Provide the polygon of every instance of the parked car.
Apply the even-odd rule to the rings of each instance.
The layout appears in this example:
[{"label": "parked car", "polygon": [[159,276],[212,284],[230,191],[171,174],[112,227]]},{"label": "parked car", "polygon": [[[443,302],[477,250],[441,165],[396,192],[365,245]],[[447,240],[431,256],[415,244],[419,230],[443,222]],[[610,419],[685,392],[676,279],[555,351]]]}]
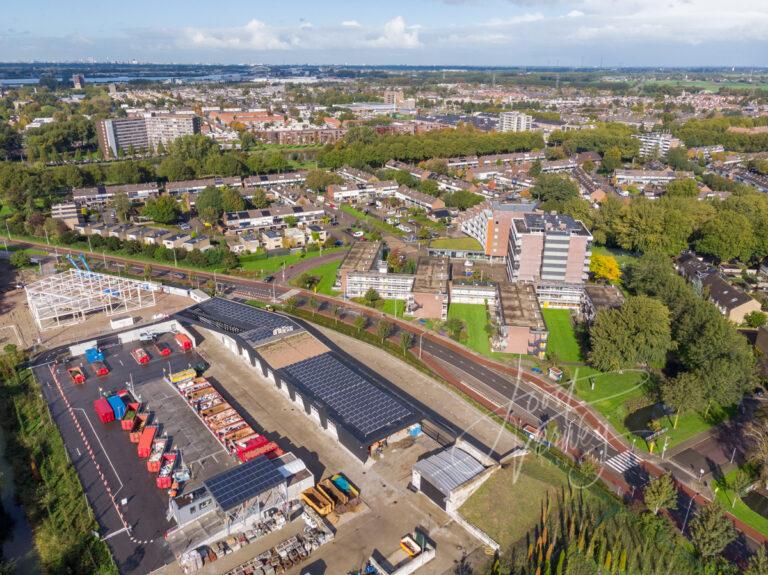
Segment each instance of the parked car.
[{"label": "parked car", "polygon": [[266,282],[271,282],[274,280],[274,276],[273,275],[269,275],[264,278],[265,283]]},{"label": "parked car", "polygon": [[155,342],[154,345],[155,350],[163,357],[167,356],[171,354],[172,350],[170,346],[164,342]]},{"label": "parked car", "polygon": [[352,233],[353,237],[358,238],[362,238],[365,234],[365,232],[361,230],[359,230]]}]

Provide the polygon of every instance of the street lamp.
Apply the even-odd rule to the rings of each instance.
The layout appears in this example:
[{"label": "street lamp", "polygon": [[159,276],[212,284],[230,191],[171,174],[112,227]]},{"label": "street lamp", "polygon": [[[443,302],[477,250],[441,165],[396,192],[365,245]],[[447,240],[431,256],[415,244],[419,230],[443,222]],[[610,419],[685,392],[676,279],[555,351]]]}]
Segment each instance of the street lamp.
[{"label": "street lamp", "polygon": [[689,503],[685,516],[683,524],[681,531],[682,534],[685,534],[685,532],[689,515],[694,500],[694,496],[690,496]]}]

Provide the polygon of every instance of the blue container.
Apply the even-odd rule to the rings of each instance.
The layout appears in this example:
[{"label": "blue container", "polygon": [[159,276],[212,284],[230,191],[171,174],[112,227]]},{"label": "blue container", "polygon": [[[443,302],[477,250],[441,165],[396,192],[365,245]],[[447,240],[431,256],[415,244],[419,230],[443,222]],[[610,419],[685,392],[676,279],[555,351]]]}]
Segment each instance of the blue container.
[{"label": "blue container", "polygon": [[103,353],[98,350],[99,349],[95,347],[87,349],[85,353],[86,359],[89,364],[98,361],[103,361],[104,357]]},{"label": "blue container", "polygon": [[112,395],[107,399],[109,403],[112,408],[116,419],[121,419],[126,411],[126,405],[122,398],[116,395]]}]

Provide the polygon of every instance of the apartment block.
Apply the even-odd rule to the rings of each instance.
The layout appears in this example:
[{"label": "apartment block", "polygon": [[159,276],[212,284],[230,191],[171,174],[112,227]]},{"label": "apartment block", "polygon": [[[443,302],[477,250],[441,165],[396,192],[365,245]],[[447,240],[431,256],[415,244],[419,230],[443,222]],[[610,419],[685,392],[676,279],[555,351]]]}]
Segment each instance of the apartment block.
[{"label": "apartment block", "polygon": [[417,264],[417,269],[413,285],[412,297],[408,307],[407,312],[417,318],[431,318],[443,320],[447,319],[449,300],[450,262],[445,258],[438,258],[420,257]]},{"label": "apartment block", "polygon": [[467,235],[477,240],[483,247],[486,255],[492,260],[503,260],[507,256],[511,223],[514,218],[520,218],[524,213],[533,211],[537,205],[533,203],[505,203],[494,201],[486,201],[463,212],[458,216],[457,221],[460,230]]},{"label": "apartment block", "polygon": [[99,121],[97,125],[97,135],[100,149],[104,158],[116,157],[132,149],[136,152],[145,151],[156,147],[161,143],[165,145],[182,136],[200,133],[200,122],[198,116],[191,114],[169,114],[107,119]]},{"label": "apartment block", "polygon": [[510,281],[534,282],[541,305],[579,309],[581,303],[584,284],[588,276],[592,237],[582,222],[565,215],[530,213],[519,219],[513,219],[510,230],[507,260],[507,270]]},{"label": "apartment block", "polygon": [[686,172],[670,170],[625,170],[621,169],[614,172],[614,181],[616,185],[631,184],[645,185],[652,184],[666,184],[679,178],[693,178],[692,172]]},{"label": "apartment block", "polygon": [[339,267],[337,282],[345,297],[363,297],[368,290],[372,288],[384,299],[398,299],[406,301],[410,300],[415,276],[408,274],[388,273],[387,268],[387,262],[382,260],[383,246],[382,242],[355,242]]},{"label": "apartment block", "polygon": [[511,111],[513,112],[503,112],[499,114],[498,127],[498,131],[503,132],[516,132],[531,131],[533,120],[532,116],[519,112]]},{"label": "apartment block", "polygon": [[75,203],[81,206],[94,207],[103,206],[117,194],[124,193],[132,203],[142,203],[151,197],[156,197],[160,192],[160,184],[156,182],[146,182],[148,183],[113,185],[107,186],[103,185],[81,188],[76,188],[72,190],[72,198]]},{"label": "apartment block", "polygon": [[646,158],[655,157],[660,158],[664,157],[673,145],[675,140],[670,133],[656,132],[635,134],[632,136],[640,142],[640,148],[639,152],[640,156]]},{"label": "apartment block", "polygon": [[492,339],[492,346],[495,351],[507,353],[528,354],[543,357],[547,346],[548,333],[539,304],[534,283],[524,282],[511,283],[502,281],[498,286],[499,295],[497,309],[497,319],[498,331]]},{"label": "apartment block", "polygon": [[71,229],[84,221],[81,208],[74,202],[54,204],[51,207],[51,218],[62,220],[66,226]]},{"label": "apartment block", "polygon": [[278,206],[270,208],[225,213],[222,220],[228,231],[238,233],[244,233],[255,230],[270,229],[277,229],[289,227],[286,218],[295,218],[296,223],[304,225],[316,224],[322,220],[325,215],[325,211],[322,207],[294,205],[296,206]]}]

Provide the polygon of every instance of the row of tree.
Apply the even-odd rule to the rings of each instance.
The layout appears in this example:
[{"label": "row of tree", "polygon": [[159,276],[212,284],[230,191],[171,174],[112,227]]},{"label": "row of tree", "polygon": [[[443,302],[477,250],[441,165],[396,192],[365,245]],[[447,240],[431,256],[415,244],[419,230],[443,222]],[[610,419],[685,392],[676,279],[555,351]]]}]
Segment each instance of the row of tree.
[{"label": "row of tree", "polygon": [[351,128],[343,139],[334,145],[325,147],[317,157],[322,166],[337,168],[347,165],[359,168],[368,167],[380,167],[390,160],[417,162],[433,158],[444,158],[468,155],[528,151],[535,149],[543,149],[545,145],[541,134],[530,132],[511,133],[483,132],[470,127],[464,127],[453,130],[437,130],[415,135],[378,135],[373,129],[366,127]]}]

